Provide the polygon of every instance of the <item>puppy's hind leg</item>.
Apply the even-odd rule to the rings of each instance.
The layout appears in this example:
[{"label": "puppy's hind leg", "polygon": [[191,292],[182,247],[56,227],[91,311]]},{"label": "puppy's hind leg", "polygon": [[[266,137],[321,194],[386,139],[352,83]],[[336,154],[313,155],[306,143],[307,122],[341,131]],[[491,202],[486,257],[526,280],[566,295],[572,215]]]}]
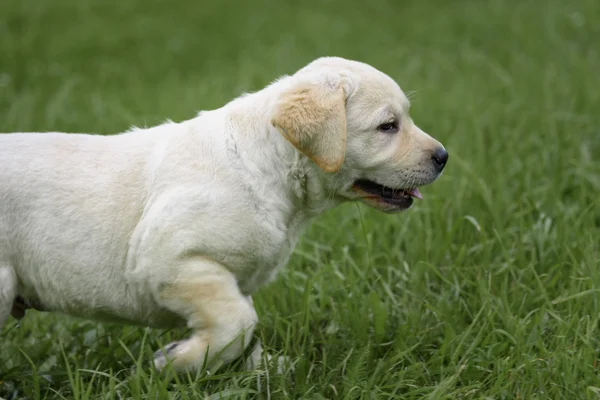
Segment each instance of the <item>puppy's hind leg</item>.
[{"label": "puppy's hind leg", "polygon": [[17,287],[17,280],[14,271],[10,266],[0,265],[0,330],[1,330],[11,312],[16,295]]}]

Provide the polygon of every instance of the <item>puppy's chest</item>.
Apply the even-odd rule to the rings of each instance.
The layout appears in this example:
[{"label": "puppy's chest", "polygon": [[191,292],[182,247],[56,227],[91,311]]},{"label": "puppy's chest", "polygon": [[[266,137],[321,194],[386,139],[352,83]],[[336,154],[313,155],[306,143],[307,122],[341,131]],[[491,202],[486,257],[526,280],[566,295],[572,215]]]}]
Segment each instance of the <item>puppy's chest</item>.
[{"label": "puppy's chest", "polygon": [[255,236],[258,240],[254,247],[254,251],[246,254],[232,266],[242,293],[249,295],[253,293],[263,285],[274,279],[279,271],[287,264],[299,239],[304,227],[303,221],[292,221],[288,226],[278,229],[269,229],[260,233]]}]

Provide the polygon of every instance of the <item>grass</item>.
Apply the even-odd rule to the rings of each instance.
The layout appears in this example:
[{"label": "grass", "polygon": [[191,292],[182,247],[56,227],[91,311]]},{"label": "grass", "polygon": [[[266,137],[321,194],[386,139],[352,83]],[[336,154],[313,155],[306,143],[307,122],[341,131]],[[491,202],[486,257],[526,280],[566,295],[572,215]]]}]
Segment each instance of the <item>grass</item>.
[{"label": "grass", "polygon": [[254,296],[261,322],[257,334],[270,352],[291,357],[296,372],[277,375],[272,367],[255,372],[244,372],[238,363],[217,373],[168,381],[148,368],[153,349],[185,334],[106,324],[32,312],[18,325],[13,321],[0,333],[0,397],[38,399],[209,398],[408,399],[600,399],[600,72],[600,8],[595,0],[512,0],[332,1],[307,0],[196,2],[62,0],[58,2],[10,0],[0,2],[0,131],[60,130],[116,133],[135,125],[144,126],[192,117],[198,110],[216,108],[244,91],[257,90],[281,74],[290,73],[320,55],[338,55],[370,63],[391,75],[412,95],[414,120],[446,145],[452,157],[441,180],[422,191],[426,199],[404,214],[388,216],[362,206],[346,205],[315,220],[280,278]]}]

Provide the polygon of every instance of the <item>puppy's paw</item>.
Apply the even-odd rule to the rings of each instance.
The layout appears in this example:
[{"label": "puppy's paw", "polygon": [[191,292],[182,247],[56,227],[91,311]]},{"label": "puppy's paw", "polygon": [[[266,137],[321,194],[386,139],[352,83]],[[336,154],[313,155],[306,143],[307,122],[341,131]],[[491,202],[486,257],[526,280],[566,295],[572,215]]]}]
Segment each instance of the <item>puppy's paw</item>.
[{"label": "puppy's paw", "polygon": [[273,357],[269,356],[269,361],[274,362],[277,367],[277,373],[281,375],[284,374],[290,373],[294,373],[295,369],[290,357],[286,356],[280,356],[276,357],[273,361]]},{"label": "puppy's paw", "polygon": [[247,358],[246,357],[245,364],[246,370],[250,371],[255,370],[259,368],[262,361],[263,349],[260,339],[255,345]]},{"label": "puppy's paw", "polygon": [[153,362],[155,367],[158,371],[162,371],[167,364],[175,359],[178,353],[180,353],[183,343],[182,341],[177,341],[169,344],[162,349],[155,352],[153,358]]},{"label": "puppy's paw", "polygon": [[261,367],[264,361],[268,364],[276,366],[276,370],[278,374],[293,373],[294,371],[294,366],[289,357],[283,356],[273,357],[271,354],[264,352],[260,340],[254,347],[248,357],[247,357],[245,365],[247,370],[255,370]]}]

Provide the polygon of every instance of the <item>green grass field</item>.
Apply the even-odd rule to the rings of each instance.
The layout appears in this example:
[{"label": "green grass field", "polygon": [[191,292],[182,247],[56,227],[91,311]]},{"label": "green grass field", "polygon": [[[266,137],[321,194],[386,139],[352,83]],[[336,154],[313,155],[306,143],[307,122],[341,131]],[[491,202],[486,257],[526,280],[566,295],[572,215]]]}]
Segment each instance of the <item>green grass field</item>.
[{"label": "green grass field", "polygon": [[296,371],[278,375],[273,367],[246,373],[238,362],[214,375],[180,376],[170,382],[150,369],[151,354],[159,345],[185,336],[185,330],[164,332],[29,312],[19,326],[12,320],[0,334],[0,396],[9,399],[243,398],[368,399],[600,399],[600,5],[597,0],[365,1],[179,1],[5,0],[0,2],[0,132],[50,130],[116,133],[129,128],[191,118],[199,110],[219,107],[242,92],[258,90],[281,74],[292,73],[319,55],[337,55],[366,62],[389,74],[411,95],[415,122],[445,144],[452,156],[441,180],[422,190],[425,199],[403,214],[388,216],[362,206],[347,204],[315,220],[280,278],[254,296],[261,322],[256,334],[271,353],[290,356]]}]

